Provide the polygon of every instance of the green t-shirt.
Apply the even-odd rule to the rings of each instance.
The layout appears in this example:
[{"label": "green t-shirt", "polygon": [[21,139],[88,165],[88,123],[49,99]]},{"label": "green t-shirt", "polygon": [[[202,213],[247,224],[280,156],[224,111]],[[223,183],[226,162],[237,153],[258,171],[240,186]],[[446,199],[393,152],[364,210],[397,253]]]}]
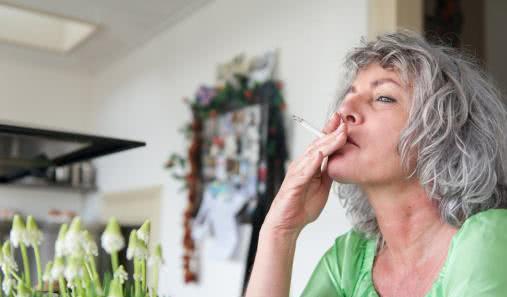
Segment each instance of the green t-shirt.
[{"label": "green t-shirt", "polygon": [[[446,260],[437,278],[425,297],[494,297],[507,296],[507,209],[491,209],[474,215],[467,219],[452,239]],[[372,282],[372,269],[378,238],[368,239],[361,233],[354,231],[350,231],[336,239],[335,243],[322,257],[303,292],[301,297],[379,297]]]}]

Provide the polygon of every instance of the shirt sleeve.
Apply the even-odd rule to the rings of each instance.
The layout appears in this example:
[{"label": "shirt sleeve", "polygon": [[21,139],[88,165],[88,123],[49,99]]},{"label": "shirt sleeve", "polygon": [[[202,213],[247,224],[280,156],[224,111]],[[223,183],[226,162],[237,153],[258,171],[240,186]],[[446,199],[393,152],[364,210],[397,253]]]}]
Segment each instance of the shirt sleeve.
[{"label": "shirt sleeve", "polygon": [[507,209],[493,209],[475,215],[467,220],[463,226],[463,230],[459,232],[458,237],[453,244],[454,251],[450,260],[449,269],[446,271],[447,281],[444,288],[445,296],[454,297],[495,297],[506,296],[507,292]]},{"label": "shirt sleeve", "polygon": [[337,264],[336,245],[335,245],[326,252],[317,265],[312,274],[301,296],[302,297],[312,297],[316,296],[323,297],[344,297],[345,295],[340,285],[341,283],[341,275]]}]

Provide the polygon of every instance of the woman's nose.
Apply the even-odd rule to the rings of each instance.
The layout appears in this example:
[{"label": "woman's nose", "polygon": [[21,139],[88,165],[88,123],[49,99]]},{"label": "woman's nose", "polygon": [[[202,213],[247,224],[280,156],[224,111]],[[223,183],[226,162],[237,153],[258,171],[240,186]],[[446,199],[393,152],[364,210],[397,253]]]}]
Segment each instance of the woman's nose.
[{"label": "woman's nose", "polygon": [[356,103],[350,102],[353,100],[345,100],[341,105],[339,109],[339,113],[341,114],[343,120],[347,122],[347,124],[352,125],[357,125],[362,123],[363,119],[363,117],[359,111],[359,108],[354,104]]}]

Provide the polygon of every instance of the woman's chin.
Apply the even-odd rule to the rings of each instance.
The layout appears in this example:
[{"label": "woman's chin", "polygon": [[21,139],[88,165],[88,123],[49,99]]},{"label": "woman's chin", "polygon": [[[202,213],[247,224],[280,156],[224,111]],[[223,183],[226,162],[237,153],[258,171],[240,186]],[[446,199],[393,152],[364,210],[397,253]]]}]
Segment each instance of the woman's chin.
[{"label": "woman's chin", "polygon": [[355,167],[357,166],[356,162],[352,162],[351,158],[348,157],[347,154],[341,151],[338,151],[333,154],[329,156],[327,166],[327,172],[330,177],[335,181],[342,183],[353,183],[354,179],[351,173],[356,172],[357,168]]}]

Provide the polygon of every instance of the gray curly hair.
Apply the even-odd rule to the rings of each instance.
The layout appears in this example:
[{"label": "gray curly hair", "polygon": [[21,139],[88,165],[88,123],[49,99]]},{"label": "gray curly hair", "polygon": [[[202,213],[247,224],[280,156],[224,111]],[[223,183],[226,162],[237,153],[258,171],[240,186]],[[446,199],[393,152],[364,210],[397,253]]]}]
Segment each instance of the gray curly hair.
[{"label": "gray curly hair", "polygon": [[[439,208],[442,219],[453,226],[460,227],[467,218],[476,213],[489,209],[506,207],[507,203],[506,179],[507,127],[507,112],[500,93],[474,59],[444,45],[431,44],[415,33],[409,31],[380,35],[376,40],[369,42],[362,40],[361,45],[350,52],[345,61],[346,76],[345,82],[334,107],[335,111],[358,72],[373,63],[379,63],[382,67],[396,70],[404,83],[408,83],[412,88],[413,95],[407,125],[402,132],[397,148],[404,168],[409,168],[409,157],[414,151],[416,156],[415,169],[408,175],[417,177],[430,198],[435,200]],[[372,237],[380,233],[375,214],[364,192],[356,184],[335,184],[335,190],[354,228]]]}]

